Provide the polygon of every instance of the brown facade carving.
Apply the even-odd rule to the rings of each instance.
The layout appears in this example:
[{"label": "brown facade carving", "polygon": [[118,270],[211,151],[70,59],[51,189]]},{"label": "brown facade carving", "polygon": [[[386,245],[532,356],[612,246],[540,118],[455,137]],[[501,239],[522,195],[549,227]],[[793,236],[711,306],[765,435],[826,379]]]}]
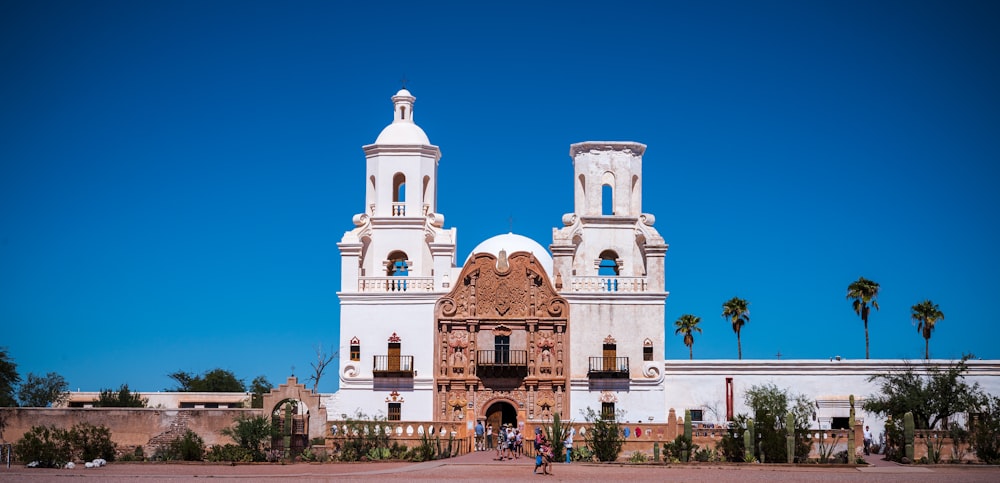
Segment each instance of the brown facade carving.
[{"label": "brown facade carving", "polygon": [[435,371],[437,420],[452,421],[461,417],[457,402],[465,402],[477,418],[483,418],[487,409],[494,401],[514,402],[520,417],[537,420],[568,409],[568,379],[562,368],[569,365],[568,354],[562,349],[569,344],[568,304],[554,289],[544,269],[530,252],[518,252],[498,258],[488,253],[476,254],[469,260],[449,293],[438,301],[435,310],[437,329],[435,344],[440,354],[435,359]]}]

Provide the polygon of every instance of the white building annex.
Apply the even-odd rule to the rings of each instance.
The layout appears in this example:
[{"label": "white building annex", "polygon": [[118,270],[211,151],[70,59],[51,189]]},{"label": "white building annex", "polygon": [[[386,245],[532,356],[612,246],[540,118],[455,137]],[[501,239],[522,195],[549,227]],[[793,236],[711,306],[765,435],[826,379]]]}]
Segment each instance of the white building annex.
[{"label": "white building annex", "polygon": [[[414,97],[405,88],[393,95],[394,118],[371,145],[364,146],[366,195],[362,209],[338,245],[342,257],[339,392],[324,399],[330,421],[358,413],[383,415],[390,420],[446,422],[488,420],[495,426],[547,420],[556,412],[576,420],[587,407],[599,412],[622,411],[627,422],[666,423],[672,411],[693,410],[692,420],[720,422],[745,410],[742,392],[751,385],[771,382],[817,400],[816,427],[829,428],[845,422],[849,410],[846,401],[851,393],[859,399],[858,415],[880,431],[882,424],[860,410],[860,399],[878,389],[866,380],[869,375],[903,367],[901,361],[754,361],[748,360],[664,361],[667,244],[654,227],[655,216],[642,212],[642,160],[646,145],[634,142],[581,142],[569,147],[574,169],[565,182],[574,182],[574,209],[553,232],[548,250],[539,242],[512,233],[483,240],[467,258],[456,253],[456,228],[447,228],[437,200],[437,172],[441,151],[414,121]],[[1000,395],[1000,364],[996,361],[970,361],[970,380],[980,382],[988,392]]]}]

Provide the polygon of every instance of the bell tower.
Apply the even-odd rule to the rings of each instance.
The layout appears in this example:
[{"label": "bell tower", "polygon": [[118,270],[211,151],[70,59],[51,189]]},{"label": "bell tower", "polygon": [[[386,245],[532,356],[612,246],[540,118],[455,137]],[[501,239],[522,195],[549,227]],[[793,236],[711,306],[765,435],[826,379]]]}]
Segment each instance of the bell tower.
[{"label": "bell tower", "polygon": [[444,229],[444,216],[437,212],[437,169],[441,152],[414,121],[414,97],[404,87],[392,97],[393,121],[383,129],[373,144],[365,145],[365,210],[353,217],[354,228],[345,233],[338,247],[341,253],[340,344],[341,363],[339,370],[341,398],[332,402],[330,414],[383,413],[397,419],[419,420],[432,412],[434,360],[430,349],[434,343],[434,306],[437,299],[448,291],[449,279],[455,269],[456,229]]},{"label": "bell tower", "polygon": [[[552,251],[557,288],[570,304],[573,327],[571,342],[572,386],[588,390],[574,390],[571,396],[573,408],[591,407],[606,410],[624,409],[626,420],[647,419],[650,414],[638,414],[641,408],[660,408],[665,400],[663,373],[664,321],[666,300],[664,262],[667,244],[654,227],[654,215],[642,213],[642,161],[646,146],[635,142],[584,142],[571,145],[570,152],[574,169],[574,211],[563,216],[563,227],[553,229]],[[667,415],[647,410],[657,421]]]}]

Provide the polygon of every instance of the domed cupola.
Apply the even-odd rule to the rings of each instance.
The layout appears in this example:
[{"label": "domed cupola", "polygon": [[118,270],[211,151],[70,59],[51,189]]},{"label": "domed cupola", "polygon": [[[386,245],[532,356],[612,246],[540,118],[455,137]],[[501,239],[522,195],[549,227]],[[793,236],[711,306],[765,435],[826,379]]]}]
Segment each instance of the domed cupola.
[{"label": "domed cupola", "polygon": [[431,145],[426,133],[413,121],[413,106],[416,98],[406,89],[402,87],[392,98],[394,105],[394,118],[392,123],[384,128],[375,141],[375,145]]}]

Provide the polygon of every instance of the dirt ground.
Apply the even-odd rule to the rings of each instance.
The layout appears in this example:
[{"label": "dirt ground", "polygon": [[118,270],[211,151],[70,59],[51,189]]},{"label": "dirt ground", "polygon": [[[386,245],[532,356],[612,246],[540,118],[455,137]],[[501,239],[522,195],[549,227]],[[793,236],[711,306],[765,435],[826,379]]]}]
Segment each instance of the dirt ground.
[{"label": "dirt ground", "polygon": [[534,461],[527,458],[502,462],[493,460],[492,453],[472,453],[458,458],[419,463],[381,463],[269,464],[225,465],[201,463],[112,463],[100,469],[30,469],[22,466],[0,467],[0,481],[56,482],[77,481],[108,482],[169,482],[202,481],[206,478],[254,482],[289,480],[302,482],[406,480],[417,481],[457,480],[462,481],[509,481],[527,479],[542,482],[569,481],[668,481],[713,483],[724,482],[820,482],[841,483],[846,481],[897,482],[1000,482],[1000,467],[955,465],[927,466],[906,466],[890,464],[844,468],[809,466],[761,465],[728,465],[706,464],[665,466],[655,465],[593,464],[578,463],[553,465],[553,476],[533,475]]}]

